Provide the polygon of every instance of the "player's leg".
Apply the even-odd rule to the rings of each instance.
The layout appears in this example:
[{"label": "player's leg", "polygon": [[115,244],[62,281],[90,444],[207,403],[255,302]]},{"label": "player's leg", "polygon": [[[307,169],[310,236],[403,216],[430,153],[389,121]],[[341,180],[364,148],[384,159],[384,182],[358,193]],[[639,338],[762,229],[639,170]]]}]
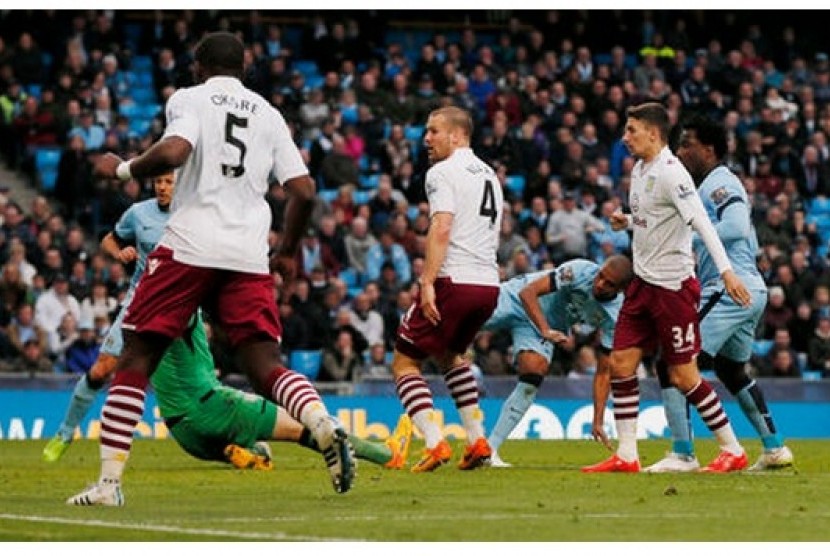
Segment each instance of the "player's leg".
[{"label": "player's leg", "polygon": [[764,451],[756,462],[749,469],[755,471],[779,468],[791,466],[794,458],[789,448],[785,446],[781,437],[777,430],[771,413],[768,408],[762,391],[756,381],[748,376],[745,370],[746,362],[738,362],[720,355],[715,358],[714,367],[719,379],[736,398],[742,411],[758,434],[761,439]]},{"label": "player's leg", "polygon": [[639,381],[636,372],[645,352],[653,352],[656,346],[655,341],[653,309],[655,304],[656,288],[635,277],[627,289],[625,298],[615,328],[613,348],[609,356],[611,400],[618,439],[617,450],[613,456],[597,464],[581,468],[583,472],[638,472],[640,468],[636,437],[640,398]]},{"label": "player's leg", "polygon": [[98,482],[88,489],[68,499],[67,503],[71,505],[123,505],[124,499],[121,490],[121,480],[131,449],[135,428],[144,413],[146,391],[151,370],[155,368],[170,341],[168,337],[153,333],[136,333],[124,330],[124,349],[116,364],[115,374],[102,410],[101,419],[100,454],[101,468]]},{"label": "player's leg", "polygon": [[102,410],[100,445],[101,471],[98,484],[66,501],[73,505],[123,505],[123,497],[120,493],[121,480],[132,445],[135,428],[144,413],[146,391],[151,373],[158,365],[172,339],[182,335],[211,281],[211,269],[189,267],[172,259],[172,250],[159,246],[148,256],[148,266],[152,263],[156,271],[142,276],[122,328],[124,347],[116,365],[115,374]]},{"label": "player's leg", "polygon": [[727,342],[717,351],[718,355],[712,363],[712,367],[720,380],[738,402],[741,409],[761,439],[763,447],[763,452],[757,461],[749,469],[754,471],[792,466],[794,457],[789,448],[785,446],[782,438],[776,427],[773,416],[766,403],[764,395],[759,385],[746,373],[746,365],[751,356],[754,334],[767,302],[766,290],[752,290],[752,305],[748,314],[746,309],[738,306],[730,299],[723,301],[724,311],[729,313],[720,320],[730,323],[732,332]]},{"label": "player's leg", "polygon": [[488,441],[493,451],[491,459],[491,467],[503,467],[510,466],[498,455],[498,450],[523,418],[536,399],[537,392],[543,381],[553,354],[553,346],[548,342],[539,341],[534,337],[539,335],[530,331],[526,334],[520,334],[514,329],[513,336],[513,343],[518,374],[517,384],[505,400],[498,417],[496,423],[489,436]]},{"label": "player's leg", "polygon": [[444,439],[435,414],[433,398],[429,385],[420,373],[420,360],[409,356],[396,349],[393,356],[392,369],[398,396],[405,410],[415,427],[420,431],[424,438],[425,446],[423,456],[412,468],[413,472],[431,471],[448,462],[452,454],[452,450],[448,442]]},{"label": "player's leg", "polygon": [[291,416],[310,429],[322,451],[335,491],[345,494],[351,487],[356,470],[352,447],[344,430],[329,413],[318,391],[305,376],[283,367],[278,344],[282,331],[273,290],[273,278],[266,274],[231,273],[220,283],[216,296],[214,313],[236,351],[242,368],[249,378],[255,391],[286,409]]},{"label": "player's leg", "polygon": [[101,352],[93,366],[77,380],[63,420],[59,426],[57,433],[45,446],[42,456],[45,462],[54,462],[59,460],[68,448],[73,439],[75,431],[86,416],[96,397],[114,371],[117,358],[107,353]]},{"label": "player's leg", "polygon": [[[401,469],[406,460],[411,439],[412,430],[411,419],[404,413],[399,419],[396,427],[385,442],[378,442],[360,438],[354,435],[349,435],[349,440],[354,449],[355,457],[392,469]],[[278,408],[277,418],[271,439],[276,441],[291,442],[318,452],[321,451],[310,431],[294,419],[282,408]]]},{"label": "player's leg", "polygon": [[465,284],[453,284],[448,281],[446,290],[443,285],[436,292],[436,303],[442,316],[441,332],[446,338],[446,349],[435,359],[442,370],[443,377],[459,413],[466,435],[466,448],[457,467],[462,470],[470,470],[489,464],[492,450],[485,436],[484,416],[479,403],[479,390],[470,359],[465,355],[478,332],[493,314],[499,295],[499,287]]},{"label": "player's leg", "polygon": [[685,396],[689,403],[695,407],[707,427],[715,437],[721,449],[719,456],[711,463],[700,470],[710,472],[725,472],[743,469],[747,464],[747,457],[745,451],[738,441],[718,395],[708,382],[700,376],[695,360],[684,363],[675,363],[669,361],[669,374],[673,383]]},{"label": "player's leg", "polygon": [[[695,471],[700,467],[694,452],[693,437],[690,416],[689,405],[684,395],[671,384],[666,363],[659,357],[657,363],[657,375],[661,390],[661,396],[665,414],[672,438],[672,449],[665,457],[654,464],[645,468],[644,471],[650,473]],[[701,353],[698,360],[707,354]]]},{"label": "player's leg", "polygon": [[613,349],[610,355],[611,381],[611,393],[613,410],[618,439],[618,447],[614,455],[600,463],[582,468],[582,472],[638,472],[640,468],[636,437],[640,395],[639,390],[639,382],[636,374],[636,370],[643,356],[643,349],[635,347],[630,347],[623,349]]}]

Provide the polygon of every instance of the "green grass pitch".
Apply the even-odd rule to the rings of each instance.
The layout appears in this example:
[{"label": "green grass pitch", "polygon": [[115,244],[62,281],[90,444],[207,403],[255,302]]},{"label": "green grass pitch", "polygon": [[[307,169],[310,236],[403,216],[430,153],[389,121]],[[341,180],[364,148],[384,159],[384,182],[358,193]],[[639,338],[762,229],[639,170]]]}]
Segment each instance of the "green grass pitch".
[{"label": "green grass pitch", "polygon": [[[796,457],[796,468],[760,474],[584,475],[578,468],[604,458],[609,452],[590,441],[507,441],[500,454],[516,467],[463,472],[454,468],[462,449],[457,443],[452,463],[428,475],[386,470],[361,460],[354,490],[342,496],[334,493],[319,455],[290,444],[273,443],[276,469],[270,472],[239,471],[222,464],[191,459],[171,441],[136,440],[124,479],[125,507],[67,507],[64,500],[98,478],[98,444],[94,441],[77,441],[58,464],[45,464],[39,458],[45,441],[0,441],[0,541],[372,541],[529,541],[552,542],[583,541],[607,542],[638,541],[830,541],[830,441],[789,440]],[[641,460],[645,466],[659,459],[668,448],[667,440],[640,441]],[[705,464],[715,455],[716,447],[710,439],[697,441],[699,459]],[[753,462],[761,449],[758,441],[743,441]],[[412,463],[422,446],[416,441],[409,458]]]}]

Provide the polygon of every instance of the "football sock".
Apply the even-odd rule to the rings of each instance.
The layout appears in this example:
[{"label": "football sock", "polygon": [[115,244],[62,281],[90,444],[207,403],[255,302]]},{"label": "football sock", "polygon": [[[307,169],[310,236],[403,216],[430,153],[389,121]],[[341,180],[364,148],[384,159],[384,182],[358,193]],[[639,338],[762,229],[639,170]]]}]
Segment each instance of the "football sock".
[{"label": "football sock", "polygon": [[765,450],[775,449],[783,446],[783,442],[776,429],[771,413],[766,404],[763,393],[755,381],[746,372],[746,361],[738,361],[719,355],[714,360],[714,365],[718,377],[724,385],[737,400],[743,412],[760,437]]},{"label": "football sock", "polygon": [[429,449],[433,448],[444,438],[438,424],[434,409],[433,397],[426,380],[419,374],[405,374],[396,379],[396,388],[398,396],[405,410],[415,426],[424,436],[425,446]]},{"label": "football sock", "polygon": [[318,393],[311,382],[303,375],[280,366],[273,371],[267,382],[268,387],[274,402],[284,408],[292,417],[310,430],[319,444],[327,447],[331,440],[331,428],[328,423],[329,414]]},{"label": "football sock", "polygon": [[695,406],[703,421],[716,438],[721,448],[734,454],[738,455],[743,453],[743,449],[738,442],[728,418],[724,411],[718,395],[705,379],[701,379],[699,383],[685,394],[688,401]]},{"label": "football sock", "polygon": [[[392,451],[384,444],[362,439],[353,435],[349,435],[348,438],[355,452],[355,457],[381,465],[385,464],[392,459]],[[297,444],[320,453],[320,449],[309,430],[304,428]]]},{"label": "football sock", "polygon": [[57,433],[64,441],[68,442],[72,441],[75,430],[87,414],[96,397],[97,393],[100,389],[100,385],[96,388],[90,386],[88,374],[84,374],[79,378],[74,388],[72,396],[64,418],[59,428]]},{"label": "football sock", "polygon": [[689,408],[686,397],[680,391],[673,387],[661,389],[661,394],[664,410],[668,425],[670,429],[672,441],[672,451],[677,454],[694,457],[694,450],[690,417]]},{"label": "football sock", "polygon": [[148,382],[148,377],[140,372],[125,370],[116,373],[102,410],[102,417],[100,441],[101,477],[102,481],[119,481],[129,456],[136,426],[143,414],[145,403],[145,392]]},{"label": "football sock", "polygon": [[467,436],[467,443],[471,444],[484,435],[483,414],[479,406],[478,386],[469,364],[466,363],[444,372],[444,378],[451,395],[454,400]]},{"label": "football sock", "polygon": [[742,410],[754,428],[761,438],[763,446],[765,450],[770,450],[782,447],[783,443],[781,436],[777,433],[775,425],[762,393],[757,383],[753,380],[748,386],[739,392],[736,397]]},{"label": "football sock", "polygon": [[[496,423],[487,441],[493,450],[497,450],[509,436],[533,404],[535,400],[539,385],[530,383],[523,380],[524,376],[520,376],[519,380],[512,391],[503,404]],[[541,379],[541,375],[529,375],[537,376]]]},{"label": "football sock", "polygon": [[637,441],[636,437],[640,395],[638,377],[634,375],[623,379],[611,379],[611,389],[613,410],[618,437],[617,455],[622,459],[628,461],[633,461],[638,459]]}]

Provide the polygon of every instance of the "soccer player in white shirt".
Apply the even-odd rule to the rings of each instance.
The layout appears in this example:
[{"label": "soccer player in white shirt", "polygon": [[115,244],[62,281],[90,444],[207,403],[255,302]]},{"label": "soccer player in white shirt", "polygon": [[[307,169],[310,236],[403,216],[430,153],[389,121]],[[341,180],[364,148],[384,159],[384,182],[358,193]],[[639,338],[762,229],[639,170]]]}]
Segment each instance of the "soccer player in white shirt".
[{"label": "soccer player in white shirt", "polygon": [[616,453],[604,462],[582,468],[583,472],[638,472],[640,468],[636,437],[637,419],[639,411],[639,387],[636,369],[645,353],[660,350],[672,383],[696,409],[720,445],[720,452],[714,461],[700,470],[711,472],[726,472],[744,469],[748,463],[746,453],[738,441],[717,394],[708,382],[700,377],[696,359],[701,347],[697,309],[700,298],[700,285],[694,273],[695,262],[692,250],[692,228],[697,232],[711,254],[723,281],[725,291],[741,306],[747,307],[751,300],[749,292],[736,274],[698,196],[691,176],[667,146],[669,123],[667,110],[659,103],[647,103],[628,108],[623,141],[631,153],[639,159],[632,171],[632,182],[629,203],[633,214],[614,213],[610,221],[615,230],[633,226],[633,256],[635,277],[627,289],[616,327],[611,360],[611,386],[614,415],[619,441]]},{"label": "soccer player in white shirt", "polygon": [[455,107],[444,107],[431,112],[427,122],[424,141],[432,167],[427,172],[425,186],[430,208],[430,226],[428,230],[424,271],[419,281],[420,291],[398,328],[392,368],[398,395],[407,413],[424,436],[426,446],[422,459],[411,468],[413,472],[432,471],[450,460],[452,451],[435,419],[432,393],[428,384],[421,374],[420,365],[429,356],[438,363],[467,433],[467,447],[458,467],[464,470],[480,467],[489,461],[491,450],[485,437],[477,386],[466,352],[475,335],[494,310],[497,302],[499,277],[496,256],[503,209],[502,187],[493,169],[474,155],[470,147],[472,121],[468,111]]},{"label": "soccer player in white shirt", "polygon": [[[264,98],[244,87],[240,81],[244,68],[244,44],[232,33],[218,32],[205,36],[195,48],[196,71],[201,84],[176,91],[166,103],[167,128],[162,138],[137,158],[127,162],[112,154],[103,155],[94,169],[99,177],[124,179],[157,175],[178,168],[178,181],[169,221],[158,245],[151,254],[123,322],[124,345],[102,414],[101,450],[102,468],[99,482],[89,490],[69,499],[67,503],[106,504],[113,500],[112,491],[118,489],[133,438],[133,431],[143,412],[148,378],[171,342],[183,333],[192,314],[201,306],[224,329],[256,391],[286,409],[292,417],[309,428],[322,449],[336,492],[349,491],[356,471],[346,433],[329,414],[314,386],[302,375],[282,367],[279,346],[282,329],[273,291],[273,278],[270,272],[267,240],[271,213],[264,196],[271,181],[276,180],[288,191],[283,242],[271,265],[290,281],[295,273],[294,259],[302,232],[307,229],[316,190],[283,118]],[[207,399],[211,392],[193,392],[194,397]]]}]

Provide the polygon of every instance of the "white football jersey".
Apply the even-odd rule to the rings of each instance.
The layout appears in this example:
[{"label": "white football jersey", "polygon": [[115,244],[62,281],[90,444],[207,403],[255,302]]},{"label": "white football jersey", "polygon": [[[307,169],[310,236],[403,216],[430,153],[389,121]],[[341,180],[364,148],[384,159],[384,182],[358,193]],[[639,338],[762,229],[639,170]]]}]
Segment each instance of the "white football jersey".
[{"label": "white football jersey", "polygon": [[430,216],[441,211],[454,214],[447,253],[438,276],[449,276],[455,283],[498,285],[499,277],[496,255],[503,212],[503,196],[502,187],[493,169],[477,157],[470,148],[459,148],[446,159],[433,165],[427,172],[425,186],[430,208]]},{"label": "white football jersey", "polygon": [[275,179],[281,183],[308,172],[282,115],[259,95],[244,87],[237,78],[218,75],[197,86],[180,89],[169,98],[166,108],[167,126],[164,137],[184,137],[194,149],[179,172],[168,224],[159,243],[172,249],[176,260],[193,266],[219,268],[254,273],[268,273],[268,235],[272,214],[264,198],[270,182]]},{"label": "white football jersey", "polygon": [[646,282],[676,291],[680,289],[683,281],[694,274],[695,261],[692,250],[692,229],[689,224],[695,214],[699,214],[703,208],[691,177],[680,161],[673,155],[668,147],[664,147],[654,159],[645,165],[641,159],[636,163],[632,171],[629,201],[632,215],[634,272]]}]

